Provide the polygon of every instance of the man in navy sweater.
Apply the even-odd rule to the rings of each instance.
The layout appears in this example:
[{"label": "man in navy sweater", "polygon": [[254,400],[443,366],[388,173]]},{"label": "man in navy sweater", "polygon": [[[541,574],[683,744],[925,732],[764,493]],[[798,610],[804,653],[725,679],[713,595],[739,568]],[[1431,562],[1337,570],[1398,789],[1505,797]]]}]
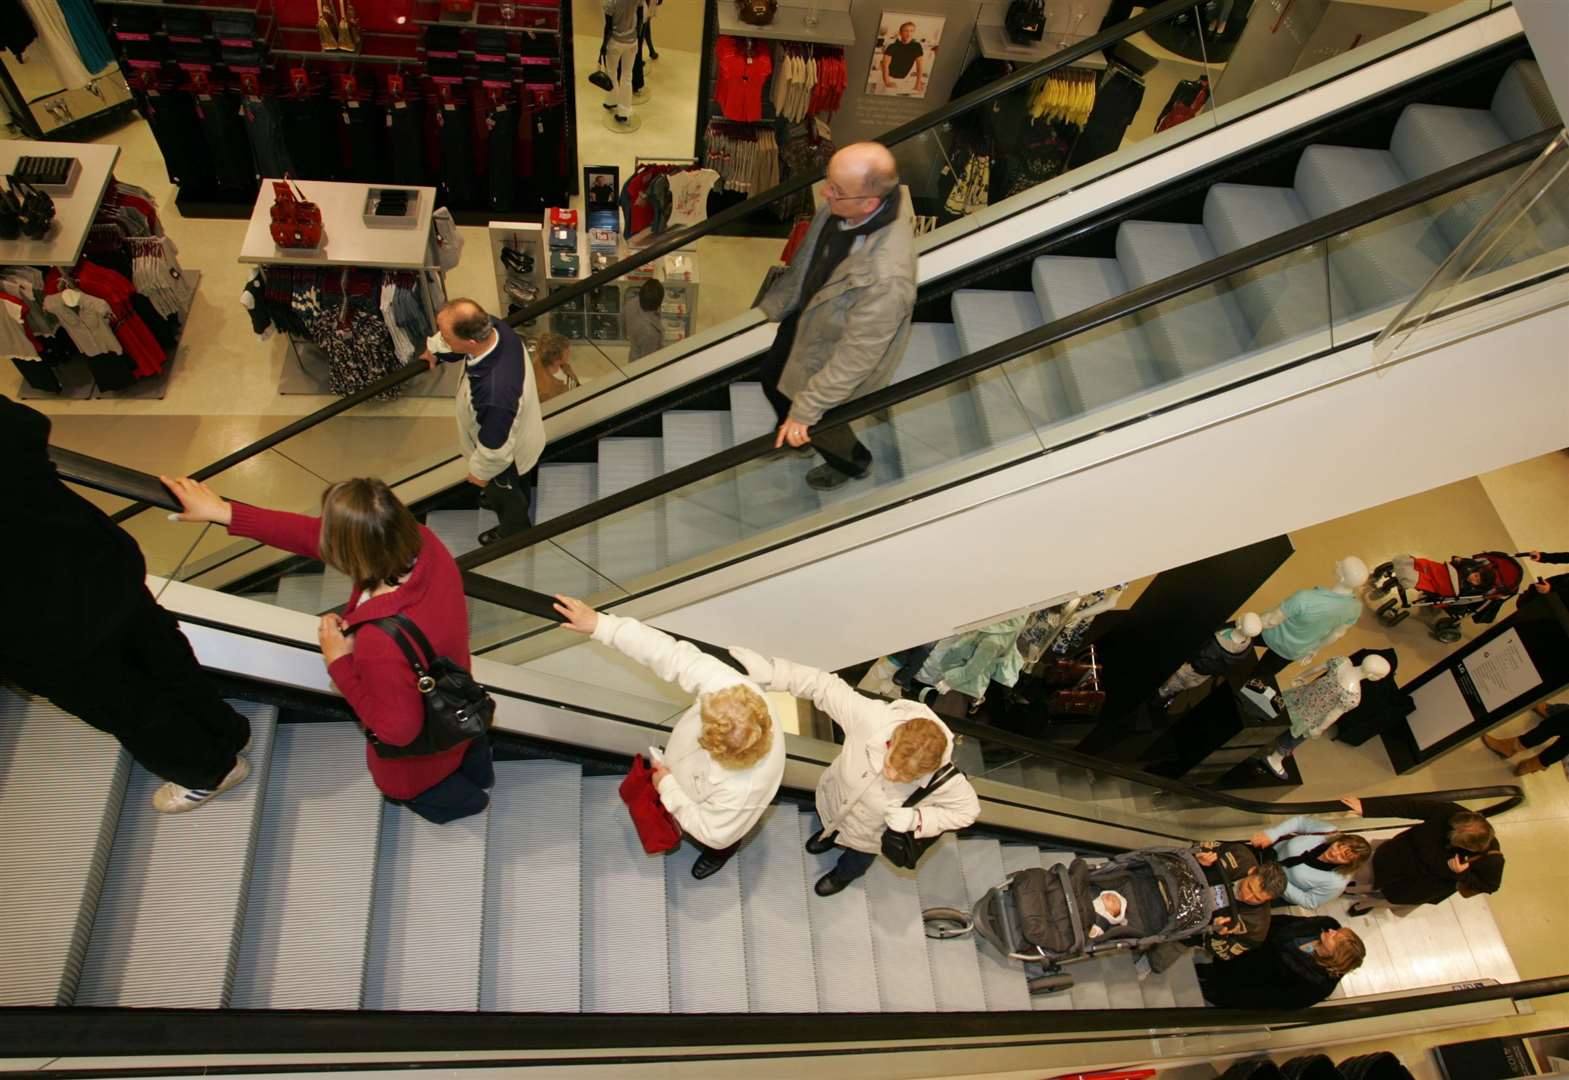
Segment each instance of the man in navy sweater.
[{"label": "man in navy sweater", "polygon": [[482,546],[529,528],[531,521],[529,486],[532,472],[544,448],[545,438],[538,387],[522,341],[508,324],[487,314],[476,301],[458,297],[437,312],[437,333],[430,337],[423,358],[432,368],[438,362],[464,362],[464,376],[456,398],[460,444],[468,459],[468,481],[483,490],[482,501],[498,514],[499,525],[480,534]]}]

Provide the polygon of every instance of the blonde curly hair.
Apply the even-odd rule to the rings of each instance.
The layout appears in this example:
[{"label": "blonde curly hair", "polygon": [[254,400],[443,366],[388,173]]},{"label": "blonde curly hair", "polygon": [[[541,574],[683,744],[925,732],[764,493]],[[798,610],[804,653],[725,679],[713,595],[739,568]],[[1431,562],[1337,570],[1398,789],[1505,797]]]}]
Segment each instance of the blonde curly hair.
[{"label": "blonde curly hair", "polygon": [[702,729],[698,742],[721,766],[733,769],[747,768],[762,760],[772,747],[772,718],[766,703],[759,693],[750,687],[737,684],[699,697]]},{"label": "blonde curly hair", "polygon": [[916,717],[901,724],[895,729],[888,750],[887,760],[900,775],[912,779],[935,771],[942,763],[948,744],[945,734],[937,723],[927,717]]}]

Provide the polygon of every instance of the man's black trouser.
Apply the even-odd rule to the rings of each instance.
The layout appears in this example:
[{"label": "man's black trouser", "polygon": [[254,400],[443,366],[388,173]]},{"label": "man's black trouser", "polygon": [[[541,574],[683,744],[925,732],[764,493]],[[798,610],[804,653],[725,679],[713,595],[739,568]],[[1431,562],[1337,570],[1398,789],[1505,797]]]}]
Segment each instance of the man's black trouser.
[{"label": "man's black trouser", "polygon": [[[833,469],[849,476],[858,477],[865,475],[872,463],[872,453],[857,439],[850,425],[842,425],[832,429],[812,432],[811,445]],[[781,424],[789,417],[792,401],[778,389],[778,383],[785,367],[795,339],[799,316],[792,314],[781,320],[775,340],[758,373],[767,399],[773,407]]]},{"label": "man's black trouser", "polygon": [[234,710],[202,671],[190,645],[175,621],[144,588],[134,609],[121,626],[94,651],[80,657],[76,677],[48,686],[18,671],[15,681],[93,726],[114,736],[140,765],[160,777],[189,788],[215,788],[234,766],[236,756],[250,738],[249,721]]},{"label": "man's black trouser", "polygon": [[506,536],[527,530],[532,525],[530,487],[537,470],[531,470],[527,476],[520,476],[515,464],[510,464],[503,472],[491,478],[484,490],[487,496],[485,503],[497,514],[500,534]]}]

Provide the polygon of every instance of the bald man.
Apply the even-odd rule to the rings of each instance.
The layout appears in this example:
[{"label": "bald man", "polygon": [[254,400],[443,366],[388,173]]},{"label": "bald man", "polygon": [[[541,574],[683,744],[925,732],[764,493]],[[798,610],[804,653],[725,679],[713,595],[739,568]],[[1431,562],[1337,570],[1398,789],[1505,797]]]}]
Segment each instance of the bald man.
[{"label": "bald man", "polygon": [[809,431],[829,408],[887,385],[908,343],[916,289],[916,260],[913,213],[907,190],[900,186],[894,157],[882,144],[866,142],[842,147],[829,162],[822,191],[823,200],[789,269],[775,283],[758,305],[769,320],[781,324],[759,377],[780,421],[775,446],[812,446],[825,460],[805,477],[813,489],[829,490],[868,474],[873,458],[847,425],[824,431]]},{"label": "bald man", "polygon": [[437,332],[430,337],[422,357],[433,369],[437,362],[463,362],[465,372],[456,397],[460,444],[468,460],[468,481],[482,490],[481,503],[496,512],[500,523],[477,537],[482,546],[531,527],[531,474],[546,444],[537,379],[522,342],[510,325],[489,315],[478,303],[468,298],[451,299],[436,315]]}]

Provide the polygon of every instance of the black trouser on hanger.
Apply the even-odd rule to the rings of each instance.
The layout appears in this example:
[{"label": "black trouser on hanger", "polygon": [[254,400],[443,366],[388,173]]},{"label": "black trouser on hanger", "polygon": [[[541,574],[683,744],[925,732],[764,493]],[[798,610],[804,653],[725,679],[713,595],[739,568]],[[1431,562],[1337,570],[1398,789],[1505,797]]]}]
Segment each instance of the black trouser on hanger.
[{"label": "black trouser on hanger", "polygon": [[[833,469],[846,475],[859,478],[867,473],[872,463],[872,454],[857,438],[849,424],[821,431],[812,430],[810,444]],[[758,373],[765,393],[781,424],[789,417],[792,401],[778,390],[778,383],[788,360],[796,336],[799,314],[794,313],[781,320],[776,338]]]},{"label": "black trouser on hanger", "polygon": [[432,787],[408,800],[389,800],[405,807],[428,821],[440,825],[482,812],[489,804],[488,790],[494,785],[493,751],[486,736],[472,739],[465,752],[458,770]]},{"label": "black trouser on hanger", "polygon": [[185,92],[146,94],[145,115],[163,155],[170,181],[190,191],[200,192],[217,186],[213,162],[205,154],[203,131],[196,114],[194,96]]},{"label": "black trouser on hanger", "polygon": [[368,183],[380,181],[387,175],[387,169],[382,159],[381,146],[382,130],[385,124],[380,107],[360,103],[354,108],[344,107],[340,112],[342,132],[341,141],[345,160],[342,175],[357,182]]},{"label": "black trouser on hanger", "polygon": [[281,119],[274,101],[260,97],[245,100],[243,108],[249,140],[258,173],[265,178],[280,178],[293,170],[284,136]]},{"label": "black trouser on hanger", "polygon": [[491,478],[482,492],[486,495],[489,507],[497,514],[499,531],[502,536],[512,535],[527,530],[532,523],[530,488],[537,474],[537,467],[521,477],[515,464],[510,464],[503,472]]},{"label": "black trouser on hanger", "polygon": [[20,686],[46,697],[62,709],[116,738],[140,765],[160,777],[189,788],[215,788],[235,765],[236,756],[250,738],[250,723],[225,701],[203,671],[174,618],[144,589],[123,624],[94,651],[79,658],[78,677],[48,685],[23,671],[12,674]]},{"label": "black trouser on hanger", "polygon": [[198,98],[198,111],[208,152],[212,155],[218,184],[224,188],[247,189],[255,183],[255,171],[251,148],[240,114],[238,97],[234,95],[214,95],[205,100]]},{"label": "black trouser on hanger", "polygon": [[449,202],[454,206],[471,209],[476,202],[474,138],[471,109],[466,105],[450,107],[443,105],[440,116],[441,174]]},{"label": "black trouser on hanger", "polygon": [[518,111],[510,105],[499,105],[489,116],[489,131],[488,196],[490,209],[494,211],[511,210],[514,202],[515,170],[514,166],[518,124]]},{"label": "black trouser on hanger", "polygon": [[281,101],[284,135],[290,158],[299,179],[336,179],[334,156],[336,144],[335,107],[323,97],[288,98]]},{"label": "black trouser on hanger", "polygon": [[424,156],[425,146],[423,107],[405,102],[394,104],[388,108],[391,168],[391,176],[394,183],[424,185],[427,179]]}]

